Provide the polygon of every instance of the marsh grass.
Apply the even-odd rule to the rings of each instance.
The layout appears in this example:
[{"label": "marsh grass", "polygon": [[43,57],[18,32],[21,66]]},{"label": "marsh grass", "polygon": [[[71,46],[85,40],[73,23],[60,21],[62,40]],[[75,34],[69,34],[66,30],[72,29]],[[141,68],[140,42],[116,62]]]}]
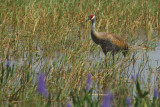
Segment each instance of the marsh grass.
[{"label": "marsh grass", "polygon": [[[73,0],[69,1],[59,0],[48,1],[50,0],[41,1],[37,0],[33,1],[23,1],[19,0],[15,1],[4,1],[2,0],[0,4],[0,58],[1,68],[0,77],[0,101],[3,106],[13,105],[24,106],[65,106],[69,101],[75,106],[83,106],[79,103],[78,105],[78,100],[74,102],[74,98],[77,99],[82,98],[80,102],[90,106],[92,100],[92,96],[97,95],[94,105],[96,106],[101,104],[102,97],[105,90],[110,90],[114,95],[113,106],[126,106],[125,99],[129,96],[134,97],[132,94],[134,90],[134,83],[132,83],[128,74],[130,69],[126,70],[130,65],[135,63],[138,58],[144,55],[142,54],[135,58],[133,53],[137,54],[135,47],[139,47],[147,49],[156,48],[155,41],[157,41],[160,27],[160,15],[159,17],[160,4],[159,0],[150,1],[148,0],[108,0],[104,1],[90,0]],[[95,45],[92,41],[90,35],[90,23],[84,23],[89,14],[95,14],[97,18],[97,31],[106,31],[119,34],[130,44],[130,51],[127,57],[122,59],[122,55],[118,54],[116,57],[116,65],[111,63],[106,67],[104,63],[104,55],[99,51],[102,51],[99,46]],[[36,92],[37,88],[37,79],[41,71],[47,75],[45,79],[49,96],[48,98],[44,98]],[[89,73],[92,75],[92,83],[91,87],[95,93],[90,94],[83,91],[86,86],[86,78]],[[145,37],[145,41],[139,44],[139,38],[143,38],[141,31],[146,32]],[[10,67],[6,67],[7,61],[10,61]],[[140,66],[140,68],[144,66],[145,59]],[[145,105],[144,100],[138,105]],[[156,32],[157,36],[151,32],[154,30]],[[136,100],[133,99],[133,104],[136,104]],[[154,103],[159,104],[157,100],[154,100]],[[108,56],[108,60],[113,60]]]}]

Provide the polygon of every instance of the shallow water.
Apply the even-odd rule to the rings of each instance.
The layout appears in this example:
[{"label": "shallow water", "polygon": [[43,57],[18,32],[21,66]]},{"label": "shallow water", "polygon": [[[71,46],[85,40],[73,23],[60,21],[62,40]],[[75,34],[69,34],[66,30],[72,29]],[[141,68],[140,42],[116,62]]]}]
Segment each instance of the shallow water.
[{"label": "shallow water", "polygon": [[[125,77],[130,79],[129,81],[131,81],[131,74],[132,75],[136,76],[137,73],[139,73],[139,79],[141,84],[145,84],[143,85],[142,86],[148,90],[153,90],[153,88],[158,87],[160,80],[159,76],[160,66],[160,41],[156,42],[156,47],[153,49],[148,49],[142,48],[137,46],[135,50],[131,51],[130,59],[129,59],[128,63],[132,63],[124,70],[124,79]],[[34,79],[36,80],[37,77],[40,72],[44,72],[46,68],[42,68],[46,65],[44,64],[48,64],[51,71],[58,69],[63,65],[64,66],[64,64],[62,61],[67,55],[56,52],[54,54],[54,58],[52,58],[52,59],[46,56],[45,58],[43,57],[42,57],[40,48],[38,48],[38,53],[40,57],[40,59],[35,59],[37,58],[31,57],[34,59],[28,60],[27,58],[27,54],[29,57],[29,53],[28,52],[24,53],[25,58],[20,58],[16,60],[10,60],[10,65],[16,65],[15,67],[21,68],[22,66],[27,65],[31,62],[28,62],[32,60],[33,64],[32,65],[32,70],[30,70],[34,72],[36,78]],[[85,65],[86,69],[88,67],[100,68],[99,67],[104,61],[105,56],[102,51],[102,50],[98,51],[94,51],[84,57],[83,61],[87,63]],[[65,71],[67,71],[72,67],[72,63],[65,65]],[[119,54],[116,56],[120,57],[123,55]],[[135,60],[134,64],[133,62],[133,55],[135,59]],[[10,59],[14,59],[15,58],[10,57]],[[4,62],[7,64],[7,61]],[[115,65],[118,66],[119,66],[119,64]],[[121,61],[118,62],[121,63]]]},{"label": "shallow water", "polygon": [[158,72],[157,69],[160,65],[160,42],[157,42],[156,46],[157,44],[157,47],[153,50],[146,50],[144,49],[138,50],[136,55],[134,56],[137,57],[136,62],[129,67],[129,71],[133,72],[131,73],[133,74],[137,74],[139,71],[139,74],[144,78],[142,79],[146,82],[148,81],[146,80],[148,75],[152,73],[154,74]]}]

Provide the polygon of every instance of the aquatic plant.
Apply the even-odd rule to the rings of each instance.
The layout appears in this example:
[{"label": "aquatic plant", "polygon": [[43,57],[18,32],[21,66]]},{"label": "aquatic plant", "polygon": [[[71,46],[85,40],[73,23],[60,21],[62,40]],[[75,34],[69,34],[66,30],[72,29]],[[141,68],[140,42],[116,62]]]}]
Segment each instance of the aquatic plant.
[{"label": "aquatic plant", "polygon": [[89,91],[90,90],[91,82],[91,74],[88,74],[87,77],[87,82],[86,80],[87,85],[86,86],[86,90]]},{"label": "aquatic plant", "polygon": [[154,92],[153,96],[154,98],[158,98],[159,97],[159,93],[157,88],[154,88]]},{"label": "aquatic plant", "polygon": [[101,107],[112,107],[112,104],[113,96],[110,92],[106,92],[108,93],[104,94],[102,101],[102,103]]},{"label": "aquatic plant", "polygon": [[132,107],[132,101],[130,97],[127,97],[126,100],[127,107]]},{"label": "aquatic plant", "polygon": [[45,78],[45,74],[43,73],[42,72],[39,76],[38,80],[37,91],[37,92],[41,94],[45,97],[47,97],[48,93],[47,89],[46,88]]}]

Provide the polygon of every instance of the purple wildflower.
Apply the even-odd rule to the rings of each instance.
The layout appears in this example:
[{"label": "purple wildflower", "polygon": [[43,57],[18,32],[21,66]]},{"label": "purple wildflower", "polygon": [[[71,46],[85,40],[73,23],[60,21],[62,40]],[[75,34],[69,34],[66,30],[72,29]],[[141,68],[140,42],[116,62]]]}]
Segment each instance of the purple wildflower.
[{"label": "purple wildflower", "polygon": [[133,75],[131,75],[131,78],[134,83],[135,81],[135,76]]},{"label": "purple wildflower", "polygon": [[87,77],[87,81],[86,90],[89,91],[90,90],[91,80],[91,74],[88,74]]},{"label": "purple wildflower", "polygon": [[10,61],[8,59],[7,64],[7,68],[10,67]]},{"label": "purple wildflower", "polygon": [[129,96],[126,100],[127,107],[132,107],[132,102],[130,97]]},{"label": "purple wildflower", "polygon": [[112,105],[113,95],[111,93],[107,92],[107,94],[103,97],[102,102],[102,103],[101,107],[112,107]]},{"label": "purple wildflower", "polygon": [[136,78],[140,77],[139,76],[139,72],[136,74]]},{"label": "purple wildflower", "polygon": [[45,97],[47,97],[48,93],[48,92],[46,88],[45,78],[45,74],[43,73],[41,73],[38,79],[38,82],[37,91]]},{"label": "purple wildflower", "polygon": [[154,98],[158,98],[159,94],[158,89],[156,87],[154,90]]},{"label": "purple wildflower", "polygon": [[71,107],[71,104],[69,103],[67,103],[66,107]]}]

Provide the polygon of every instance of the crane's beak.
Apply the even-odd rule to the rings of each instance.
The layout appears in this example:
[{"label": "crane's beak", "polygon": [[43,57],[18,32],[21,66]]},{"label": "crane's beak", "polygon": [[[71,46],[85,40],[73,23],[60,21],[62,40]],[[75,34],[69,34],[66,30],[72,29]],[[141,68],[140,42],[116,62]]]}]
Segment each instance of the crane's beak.
[{"label": "crane's beak", "polygon": [[89,18],[85,21],[87,22],[91,19]]}]

